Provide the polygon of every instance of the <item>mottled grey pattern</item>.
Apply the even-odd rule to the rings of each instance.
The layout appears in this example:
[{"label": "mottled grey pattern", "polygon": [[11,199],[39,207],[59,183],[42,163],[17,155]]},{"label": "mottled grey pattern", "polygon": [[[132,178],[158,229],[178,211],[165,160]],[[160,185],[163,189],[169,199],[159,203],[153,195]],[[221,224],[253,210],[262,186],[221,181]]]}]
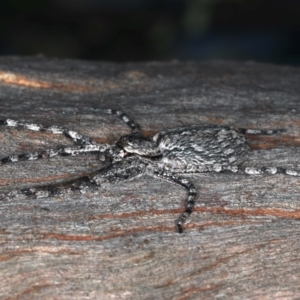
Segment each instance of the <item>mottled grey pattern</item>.
[{"label": "mottled grey pattern", "polygon": [[1,160],[1,164],[23,160],[33,160],[53,157],[57,155],[76,155],[93,153],[99,155],[101,160],[111,162],[108,166],[75,180],[61,184],[57,184],[16,191],[1,196],[6,199],[14,197],[48,197],[78,192],[85,193],[99,187],[124,181],[143,175],[147,175],[168,181],[183,187],[189,192],[184,213],[176,220],[176,228],[180,234],[183,230],[183,225],[194,209],[196,193],[196,188],[190,181],[177,175],[181,173],[218,172],[228,171],[253,175],[267,174],[271,175],[282,173],[293,176],[300,176],[300,172],[277,167],[243,167],[239,165],[245,160],[250,149],[244,134],[273,134],[279,132],[275,130],[241,129],[211,125],[199,125],[177,128],[161,132],[150,138],[143,137],[140,127],[125,114],[121,111],[108,109],[109,110],[94,109],[94,110],[117,116],[131,128],[132,134],[121,137],[115,145],[103,144],[98,144],[90,138],[68,129],[55,126],[47,127],[40,125],[11,120],[1,120],[0,124],[10,127],[20,127],[36,131],[48,131],[58,134],[63,134],[74,141],[75,146],[55,149],[50,149],[40,152],[7,156]]},{"label": "mottled grey pattern", "polygon": [[201,172],[208,171],[219,166],[226,167],[234,163],[239,165],[245,158],[245,156],[249,150],[249,146],[244,135],[231,128],[211,125],[194,125],[196,126],[184,127],[162,132],[154,136],[153,138],[161,152],[162,156],[162,161],[166,169],[178,172]]}]

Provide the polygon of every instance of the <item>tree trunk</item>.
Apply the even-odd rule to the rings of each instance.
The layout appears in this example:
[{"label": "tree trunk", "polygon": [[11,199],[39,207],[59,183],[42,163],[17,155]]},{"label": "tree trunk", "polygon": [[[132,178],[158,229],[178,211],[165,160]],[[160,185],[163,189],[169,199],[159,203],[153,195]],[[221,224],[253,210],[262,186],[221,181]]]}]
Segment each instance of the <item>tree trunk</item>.
[{"label": "tree trunk", "polygon": [[[251,176],[227,173],[185,174],[195,185],[198,191],[196,206],[183,234],[176,233],[174,222],[184,209],[186,193],[182,188],[145,176],[120,184],[98,189],[95,193],[68,195],[62,197],[31,199],[13,199],[0,201],[0,299],[271,299],[298,299],[300,292],[299,278],[300,274],[300,178],[280,174],[272,176],[265,175]],[[300,170],[300,111],[299,107],[300,69],[249,62],[228,62],[212,61],[204,63],[157,62],[120,64],[40,58],[0,57],[0,83],[1,119],[13,119],[48,125],[57,125],[69,128],[91,137],[99,143],[112,143],[131,131],[116,117],[99,113],[91,108],[116,108],[122,110],[141,126],[145,136],[151,136],[166,129],[195,124],[210,124],[227,125],[237,128],[266,129],[285,129],[274,135],[247,135],[252,150],[244,166],[276,166]],[[104,166],[97,156],[87,155],[74,157],[58,157],[36,161],[26,161],[2,165],[0,179],[1,193],[38,185],[61,182],[85,175]],[[72,144],[65,136],[1,126],[1,157]]]}]

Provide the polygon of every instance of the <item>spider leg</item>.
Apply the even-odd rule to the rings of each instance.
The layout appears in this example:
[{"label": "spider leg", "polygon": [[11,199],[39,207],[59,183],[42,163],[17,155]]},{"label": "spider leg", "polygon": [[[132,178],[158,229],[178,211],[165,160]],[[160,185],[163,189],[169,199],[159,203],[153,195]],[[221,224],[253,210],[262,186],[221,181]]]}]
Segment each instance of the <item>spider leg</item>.
[{"label": "spider leg", "polygon": [[183,225],[187,219],[193,211],[195,202],[196,193],[196,189],[193,183],[184,178],[179,177],[172,174],[168,174],[164,172],[158,171],[153,171],[151,166],[148,170],[149,161],[140,158],[136,156],[132,156],[120,161],[99,170],[89,175],[90,182],[95,184],[100,187],[107,184],[114,184],[128,180],[132,179],[132,178],[146,174],[151,176],[165,180],[174,184],[179,185],[183,187],[188,191],[188,195],[187,202],[185,210],[176,222],[176,227],[178,232],[181,233],[183,232]]},{"label": "spider leg", "polygon": [[195,203],[195,199],[197,192],[195,187],[193,183],[192,184],[189,180],[177,176],[160,171],[155,171],[150,174],[154,177],[162,179],[177,185],[179,185],[183,187],[187,190],[188,194],[187,202],[186,205],[185,210],[176,221],[176,228],[178,233],[182,233],[183,231],[183,225],[188,218],[191,214],[193,212]]},{"label": "spider leg", "polygon": [[227,170],[232,172],[235,173],[239,173],[249,175],[260,175],[264,174],[271,175],[279,174],[283,174],[296,177],[300,177],[300,171],[288,169],[281,167],[277,167],[273,166],[269,167],[251,167],[237,166],[233,166],[231,167],[226,167],[225,171]]},{"label": "spider leg", "polygon": [[236,130],[240,133],[245,134],[249,134],[266,135],[271,135],[281,133],[286,131],[283,129],[276,129],[272,130],[266,129],[255,129],[239,128]]},{"label": "spider leg", "polygon": [[147,163],[142,161],[136,157],[129,157],[129,158],[93,172],[86,176],[82,177],[63,183],[51,184],[44,186],[37,186],[27,189],[23,189],[18,191],[14,191],[7,194],[2,194],[0,198],[2,199],[13,198],[36,198],[53,197],[62,196],[71,193],[77,192],[84,193],[88,190],[89,191],[105,185],[118,183],[144,174]]},{"label": "spider leg", "polygon": [[119,110],[109,109],[101,109],[95,108],[97,109],[92,109],[94,110],[102,112],[107,114],[116,116],[126,123],[128,127],[133,131],[131,132],[135,134],[139,134],[141,133],[141,129],[139,125],[132,120],[123,112]]},{"label": "spider leg", "polygon": [[77,192],[85,194],[86,190],[91,190],[96,188],[95,184],[91,182],[88,176],[78,178],[62,183],[49,184],[44,186],[36,186],[31,188],[13,191],[8,193],[4,193],[0,195],[0,200],[15,199],[20,199],[29,198],[33,199],[49,197],[60,197],[64,195],[72,193],[73,194]]},{"label": "spider leg", "polygon": [[[156,177],[181,186],[185,188],[188,192],[187,204],[185,210],[177,220],[176,223],[177,232],[182,233],[183,231],[183,225],[193,211],[195,203],[195,199],[197,191],[193,183],[188,180],[184,178],[179,177],[171,173],[166,173],[162,171],[153,171],[148,174],[154,177]],[[240,173],[250,175],[256,175],[269,174],[267,175],[283,174],[291,176],[300,177],[300,171],[292,170],[280,167],[263,167],[257,168],[253,167],[231,166],[220,166],[215,168],[213,171],[220,173],[219,172],[229,171],[235,173]]]},{"label": "spider leg", "polygon": [[119,153],[117,148],[107,144],[97,145],[88,145],[72,147],[67,147],[55,149],[49,149],[38,152],[29,153],[25,153],[17,155],[13,155],[5,157],[0,160],[1,164],[12,163],[20,161],[35,160],[47,158],[51,158],[55,156],[74,156],[84,154],[99,154],[97,155],[103,154],[105,159],[106,157],[117,159],[117,158],[121,159],[121,153]]},{"label": "spider leg", "polygon": [[7,120],[0,120],[0,125],[17,128],[18,127],[25,128],[29,130],[43,132],[49,132],[55,134],[62,134],[73,141],[74,142],[79,145],[89,145],[93,144],[93,142],[91,138],[86,136],[84,136],[79,133],[75,131],[70,130],[66,128],[53,125],[48,127],[38,124],[28,123],[14,120],[10,119],[5,119]]},{"label": "spider leg", "polygon": [[140,176],[146,173],[146,168],[148,164],[146,161],[142,160],[138,157],[132,156],[120,161],[115,163],[96,171],[89,175],[90,180],[98,186],[102,186],[108,184],[114,184],[128,180],[129,180],[135,177]]}]

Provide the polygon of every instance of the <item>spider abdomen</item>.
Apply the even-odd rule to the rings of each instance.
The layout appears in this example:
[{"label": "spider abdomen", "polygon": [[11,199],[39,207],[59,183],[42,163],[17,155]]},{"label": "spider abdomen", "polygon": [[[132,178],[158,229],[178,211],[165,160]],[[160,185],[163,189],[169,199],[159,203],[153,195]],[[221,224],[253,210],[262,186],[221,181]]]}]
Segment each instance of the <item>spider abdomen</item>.
[{"label": "spider abdomen", "polygon": [[202,172],[211,171],[217,165],[224,167],[241,163],[244,159],[249,150],[249,146],[244,136],[236,130],[229,127],[225,127],[209,125],[197,125],[193,126],[178,128],[162,132],[154,136],[153,139],[156,143],[162,154],[162,159],[161,161],[166,168],[178,172]]}]

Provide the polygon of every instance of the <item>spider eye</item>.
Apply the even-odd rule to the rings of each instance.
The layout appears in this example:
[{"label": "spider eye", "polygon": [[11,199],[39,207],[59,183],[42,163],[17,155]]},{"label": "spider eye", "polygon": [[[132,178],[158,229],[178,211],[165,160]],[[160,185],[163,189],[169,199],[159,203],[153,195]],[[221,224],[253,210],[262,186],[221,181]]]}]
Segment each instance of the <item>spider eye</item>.
[{"label": "spider eye", "polygon": [[125,149],[127,147],[132,147],[134,145],[134,141],[133,141],[132,137],[128,136],[125,136],[121,137],[119,141],[118,140],[117,145],[121,148]]}]

